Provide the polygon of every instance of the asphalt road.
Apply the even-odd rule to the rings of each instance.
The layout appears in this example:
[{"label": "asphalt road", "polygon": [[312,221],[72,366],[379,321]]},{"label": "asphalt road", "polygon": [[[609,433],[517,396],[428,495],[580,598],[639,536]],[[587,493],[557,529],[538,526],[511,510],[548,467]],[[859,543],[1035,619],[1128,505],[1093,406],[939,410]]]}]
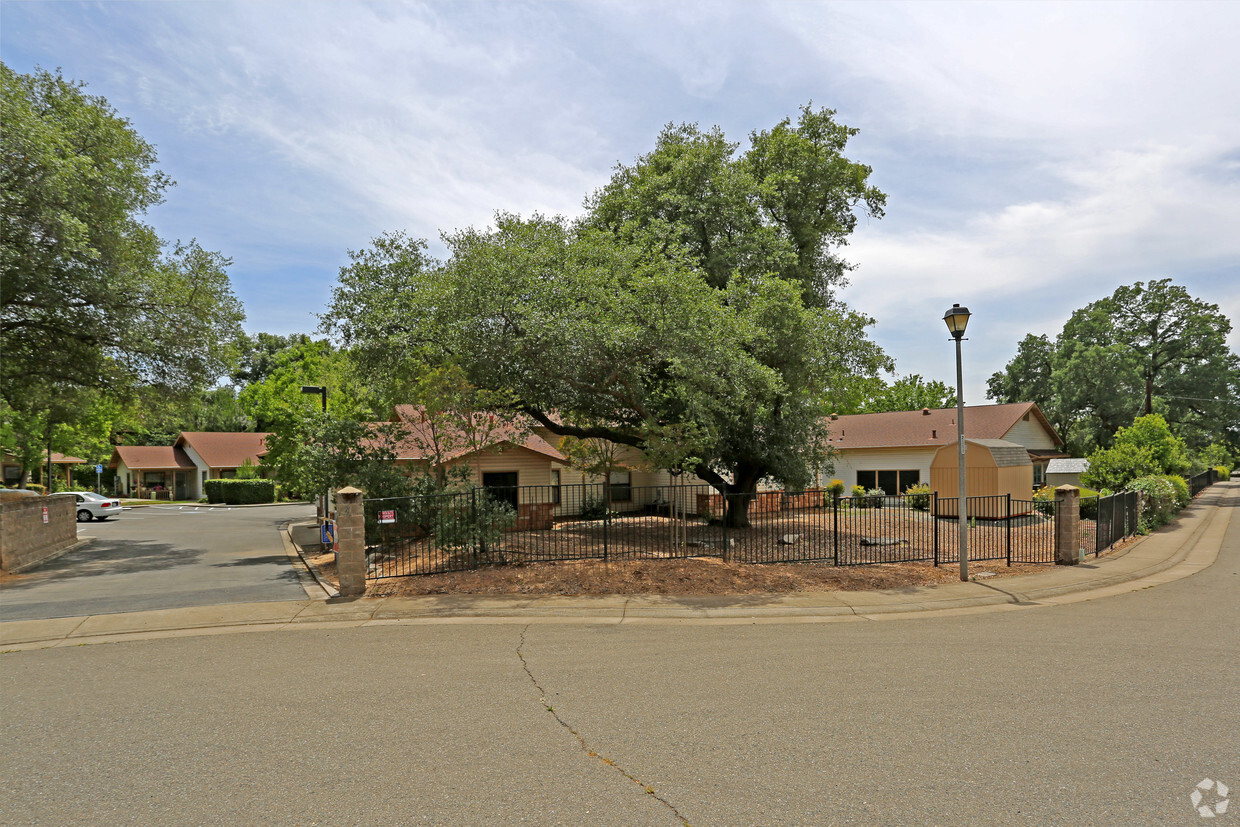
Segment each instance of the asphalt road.
[{"label": "asphalt road", "polygon": [[[674,621],[628,625],[463,623],[229,634],[14,652],[0,655],[0,692],[6,715],[0,734],[1,822],[8,824],[514,824],[693,825],[842,824],[1226,825],[1240,810],[1204,820],[1189,798],[1204,779],[1222,781],[1240,796],[1240,673],[1236,653],[1240,615],[1240,515],[1233,516],[1218,563],[1190,578],[1121,596],[1015,612],[829,624],[701,625]],[[1201,798],[1207,807],[1218,803],[1216,786]]]},{"label": "asphalt road", "polygon": [[128,509],[115,519],[78,524],[78,538],[94,537],[94,541],[13,581],[0,584],[0,621],[76,616],[233,603],[304,599],[305,594],[284,550],[278,528],[284,522],[313,516],[312,505],[230,508],[164,505]]}]

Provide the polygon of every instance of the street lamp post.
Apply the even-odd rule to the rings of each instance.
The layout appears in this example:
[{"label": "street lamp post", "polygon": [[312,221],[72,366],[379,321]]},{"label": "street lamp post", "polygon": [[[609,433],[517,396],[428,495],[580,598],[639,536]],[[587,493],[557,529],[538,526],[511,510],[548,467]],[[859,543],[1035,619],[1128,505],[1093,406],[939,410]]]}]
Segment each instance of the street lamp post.
[{"label": "street lamp post", "polygon": [[966,472],[965,458],[967,448],[964,437],[963,385],[961,344],[970,315],[969,310],[954,303],[952,307],[943,317],[956,345],[957,399],[957,421],[958,443],[957,455],[958,475],[958,529],[960,580],[968,582],[968,555],[967,550],[968,534],[967,509]]},{"label": "street lamp post", "polygon": [[[325,415],[327,411],[327,386],[320,386],[302,385],[300,391],[304,394],[317,394],[321,396],[322,410]],[[321,499],[321,505],[319,509],[320,523],[326,522],[328,518],[328,505],[331,492],[325,489]]]}]

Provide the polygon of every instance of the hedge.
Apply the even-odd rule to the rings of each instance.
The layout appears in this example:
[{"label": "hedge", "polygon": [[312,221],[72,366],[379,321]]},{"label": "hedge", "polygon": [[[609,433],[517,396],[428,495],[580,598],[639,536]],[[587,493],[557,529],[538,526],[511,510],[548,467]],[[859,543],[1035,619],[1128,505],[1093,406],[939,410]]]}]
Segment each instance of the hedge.
[{"label": "hedge", "polygon": [[275,484],[274,480],[254,479],[217,479],[205,481],[204,490],[209,503],[220,503],[233,505],[271,503],[275,501]]}]

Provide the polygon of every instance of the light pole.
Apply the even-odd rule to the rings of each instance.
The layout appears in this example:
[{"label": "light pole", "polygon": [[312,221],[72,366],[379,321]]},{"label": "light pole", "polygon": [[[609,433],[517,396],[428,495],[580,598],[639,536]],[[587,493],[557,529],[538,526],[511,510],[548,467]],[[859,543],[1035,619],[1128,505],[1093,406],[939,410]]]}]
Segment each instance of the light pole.
[{"label": "light pole", "polygon": [[967,544],[968,532],[967,513],[966,468],[965,462],[967,446],[964,437],[963,386],[961,344],[970,315],[968,309],[954,303],[952,307],[943,317],[956,345],[957,401],[957,421],[958,443],[957,457],[958,473],[958,524],[960,580],[968,582],[968,563]]},{"label": "light pole", "polygon": [[[302,385],[300,391],[304,394],[316,394],[320,395],[322,404],[322,410],[325,415],[327,411],[327,386],[320,386]],[[321,501],[321,506],[319,510],[321,523],[326,522],[328,518],[328,505],[331,492],[325,489]]]}]

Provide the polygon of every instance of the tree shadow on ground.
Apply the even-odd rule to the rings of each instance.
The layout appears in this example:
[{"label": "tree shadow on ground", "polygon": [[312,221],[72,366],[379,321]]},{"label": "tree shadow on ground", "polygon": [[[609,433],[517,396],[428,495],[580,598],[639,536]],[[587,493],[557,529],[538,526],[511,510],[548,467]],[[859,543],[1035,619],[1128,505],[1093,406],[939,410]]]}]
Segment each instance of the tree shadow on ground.
[{"label": "tree shadow on ground", "polygon": [[123,543],[91,543],[78,550],[71,552],[30,571],[20,580],[0,585],[0,589],[9,590],[27,588],[42,582],[92,576],[124,574],[166,570],[194,563],[204,554],[204,550],[178,548],[166,543],[127,541]]}]

